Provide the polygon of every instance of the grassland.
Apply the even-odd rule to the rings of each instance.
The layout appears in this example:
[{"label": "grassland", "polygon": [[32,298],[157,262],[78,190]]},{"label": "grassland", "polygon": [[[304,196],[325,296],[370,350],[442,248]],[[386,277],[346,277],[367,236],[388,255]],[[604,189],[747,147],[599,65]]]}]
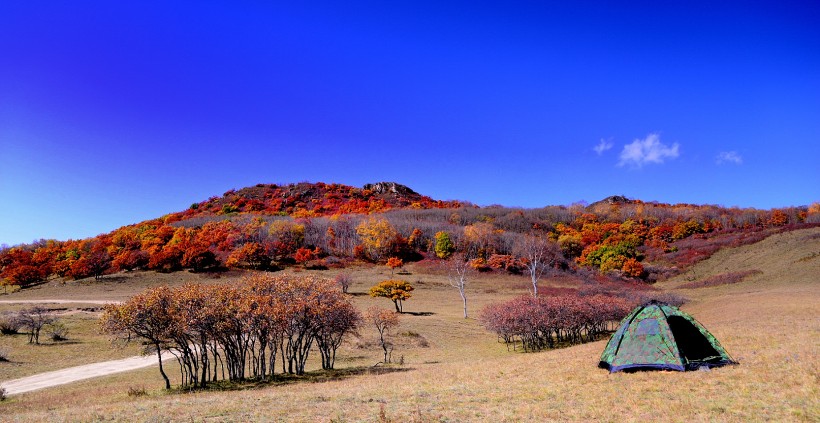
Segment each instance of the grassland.
[{"label": "grassland", "polygon": [[[510,352],[473,319],[462,319],[458,295],[441,272],[420,266],[408,266],[409,275],[400,276],[416,284],[415,296],[405,304],[406,314],[394,335],[396,360],[403,356],[404,364],[383,369],[371,367],[379,360],[381,351],[373,345],[375,332],[367,327],[341,350],[336,373],[313,372],[302,379],[287,378],[272,384],[218,392],[163,393],[157,369],[148,369],[15,396],[0,404],[3,420],[18,421],[388,421],[533,421],[537,420],[612,421],[662,420],[683,421],[817,421],[820,417],[820,375],[818,364],[820,334],[820,228],[777,234],[756,244],[720,251],[679,277],[657,284],[661,289],[679,293],[692,300],[682,308],[692,314],[714,334],[741,365],[696,372],[650,372],[612,375],[596,367],[604,341],[538,353]],[[155,283],[182,284],[182,279],[213,280],[207,275],[135,273],[99,284],[54,284],[2,298],[53,298],[120,299]],[[514,276],[480,275],[468,289],[472,316],[484,305],[526,292],[526,279]],[[352,270],[355,282],[351,290],[359,307],[380,304],[387,309],[392,303],[363,295],[367,288],[390,274],[386,268],[361,268]],[[742,282],[685,290],[680,285],[730,272],[751,272]],[[72,352],[78,356],[123,353],[79,330],[71,337],[85,343],[87,351]],[[61,365],[70,345],[38,348],[56,357]],[[49,359],[45,355],[29,362],[26,372],[40,371],[33,362]],[[147,395],[128,395],[130,388],[145,389]],[[570,280],[550,280],[548,285],[572,285]],[[0,363],[0,381],[7,376],[7,363]],[[218,280],[240,277],[232,273]]]}]

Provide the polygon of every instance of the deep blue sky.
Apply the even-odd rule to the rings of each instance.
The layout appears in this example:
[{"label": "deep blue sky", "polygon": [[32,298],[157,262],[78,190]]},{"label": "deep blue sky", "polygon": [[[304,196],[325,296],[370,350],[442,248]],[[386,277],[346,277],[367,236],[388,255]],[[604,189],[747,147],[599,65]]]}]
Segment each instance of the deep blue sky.
[{"label": "deep blue sky", "polygon": [[434,198],[528,207],[590,202],[615,194],[647,200],[764,208],[809,204],[820,200],[820,8],[816,1],[728,2],[587,2],[583,1],[425,2],[403,2],[173,2],[0,2],[0,243],[15,244],[41,238],[82,238],[174,211],[231,189],[255,184],[318,181],[357,185],[379,181],[397,181]]}]

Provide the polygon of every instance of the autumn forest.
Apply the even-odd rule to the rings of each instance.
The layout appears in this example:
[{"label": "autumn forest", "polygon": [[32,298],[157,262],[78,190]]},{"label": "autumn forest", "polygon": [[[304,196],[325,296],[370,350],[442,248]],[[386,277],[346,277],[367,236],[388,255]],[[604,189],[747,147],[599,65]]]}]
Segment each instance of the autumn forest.
[{"label": "autumn forest", "polygon": [[216,272],[231,268],[273,270],[295,266],[318,269],[342,268],[356,262],[386,263],[391,257],[405,262],[448,259],[455,254],[477,271],[523,273],[528,260],[520,247],[528,236],[543,239],[550,253],[548,266],[555,271],[593,273],[616,279],[651,282],[671,277],[723,247],[754,242],[776,231],[820,224],[820,204],[771,210],[728,208],[714,205],[662,204],[616,196],[588,205],[579,204],[528,209],[495,206],[479,207],[466,202],[433,200],[397,183],[370,184],[360,188],[336,184],[302,183],[286,185],[259,185],[238,190],[191,205],[187,210],[119,228],[109,233],[82,240],[44,240],[0,250],[0,266],[3,284],[25,287],[53,278],[78,279],[134,270]]}]

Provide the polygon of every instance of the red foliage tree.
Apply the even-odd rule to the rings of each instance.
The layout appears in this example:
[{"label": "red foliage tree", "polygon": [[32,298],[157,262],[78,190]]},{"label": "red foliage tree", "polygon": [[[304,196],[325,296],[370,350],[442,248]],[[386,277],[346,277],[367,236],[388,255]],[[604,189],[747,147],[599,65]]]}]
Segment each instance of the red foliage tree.
[{"label": "red foliage tree", "polygon": [[634,258],[630,258],[625,261],[621,270],[623,271],[624,275],[630,277],[635,278],[639,278],[643,276],[644,272],[644,268],[642,264]]},{"label": "red foliage tree", "polygon": [[296,262],[300,264],[303,264],[309,261],[316,259],[316,255],[315,251],[307,248],[300,248],[294,253],[293,257]]},{"label": "red foliage tree", "polygon": [[267,253],[266,249],[261,244],[254,242],[249,242],[244,244],[232,252],[225,264],[231,267],[247,267],[254,269],[261,270],[269,267],[271,263],[271,258]]}]

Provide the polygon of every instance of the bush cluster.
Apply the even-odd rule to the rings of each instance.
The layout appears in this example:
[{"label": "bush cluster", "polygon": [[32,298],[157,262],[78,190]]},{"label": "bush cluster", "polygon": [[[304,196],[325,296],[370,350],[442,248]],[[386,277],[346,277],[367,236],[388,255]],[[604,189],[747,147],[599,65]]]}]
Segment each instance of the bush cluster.
[{"label": "bush cluster", "polygon": [[544,296],[539,297],[523,296],[506,302],[489,305],[482,310],[480,320],[487,329],[496,333],[506,343],[515,346],[519,341],[525,351],[535,351],[554,347],[560,343],[580,343],[593,340],[599,335],[607,331],[610,323],[619,321],[630,312],[635,304],[622,298],[600,295],[585,297],[574,295]]}]

